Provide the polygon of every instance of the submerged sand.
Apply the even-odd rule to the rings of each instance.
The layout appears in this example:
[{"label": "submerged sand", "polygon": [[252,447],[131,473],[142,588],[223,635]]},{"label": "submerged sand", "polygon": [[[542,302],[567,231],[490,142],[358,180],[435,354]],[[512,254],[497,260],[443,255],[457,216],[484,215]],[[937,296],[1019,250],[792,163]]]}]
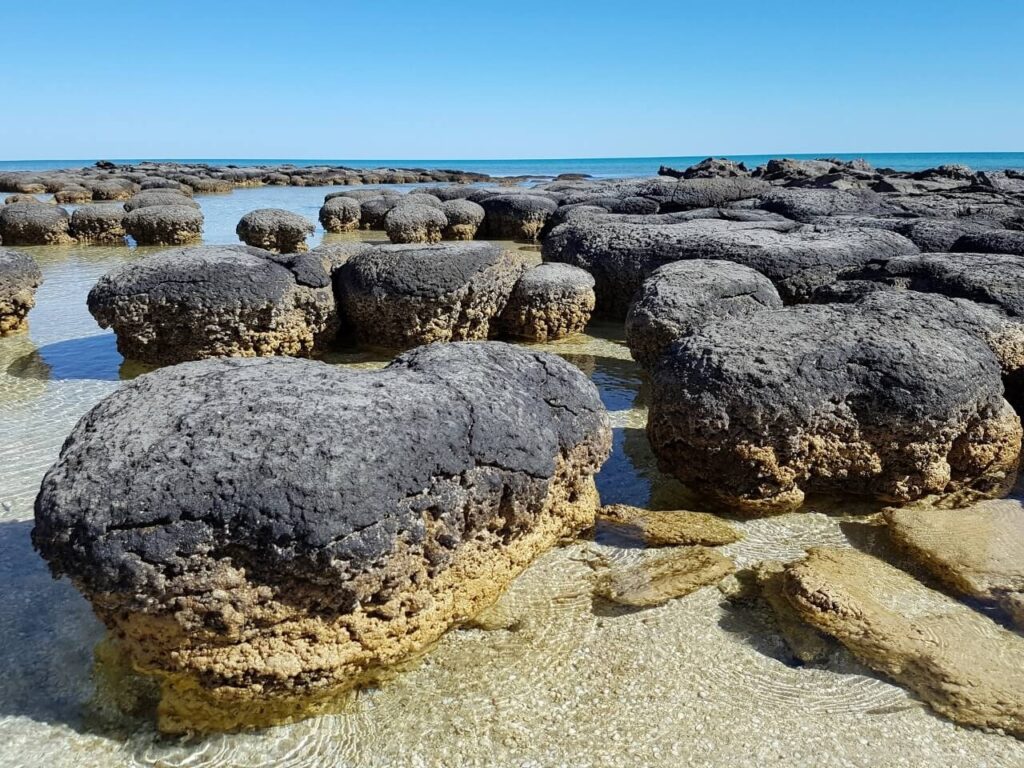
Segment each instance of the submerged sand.
[{"label": "submerged sand", "polygon": [[[475,625],[448,633],[419,664],[382,686],[338,703],[343,712],[258,732],[184,740],[160,739],[149,716],[129,717],[112,704],[109,688],[97,694],[92,650],[105,634],[83,598],[65,581],[55,583],[30,545],[32,502],[40,480],[78,417],[140,368],[122,365],[111,334],[101,332],[85,309],[85,294],[100,274],[134,256],[126,247],[25,248],[40,261],[45,277],[28,333],[0,341],[0,614],[0,766],[408,766],[821,766],[1024,765],[1024,741],[957,726],[937,716],[906,690],[881,679],[837,647],[823,665],[796,667],[768,612],[754,603],[730,602],[714,586],[642,611],[592,598],[595,560],[625,566],[643,557],[636,541],[599,527],[595,540],[577,542],[541,557]],[[657,472],[645,435],[644,380],[615,326],[598,326],[591,335],[539,346],[564,355],[588,373],[600,389],[615,428],[613,453],[597,481],[604,502],[649,505],[656,509],[696,508],[682,486]],[[900,560],[871,520],[848,515],[863,508],[812,505],[818,511],[736,523],[744,538],[720,549],[744,569],[764,559],[791,560],[813,546],[856,547]],[[357,350],[331,357],[341,365],[382,365],[382,354]],[[209,220],[216,229],[219,209],[202,200]],[[119,696],[134,692],[130,681],[121,682]]]}]

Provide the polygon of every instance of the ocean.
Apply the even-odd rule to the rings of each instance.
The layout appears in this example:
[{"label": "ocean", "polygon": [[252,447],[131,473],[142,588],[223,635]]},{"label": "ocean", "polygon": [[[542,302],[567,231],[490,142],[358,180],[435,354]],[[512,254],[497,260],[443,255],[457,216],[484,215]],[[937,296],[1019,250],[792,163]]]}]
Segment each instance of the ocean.
[{"label": "ocean", "polygon": [[[495,176],[549,176],[564,173],[579,173],[601,178],[647,176],[655,174],[661,164],[682,169],[703,159],[706,155],[671,157],[518,159],[479,160],[465,159],[426,160],[422,159],[306,159],[148,158],[167,161],[241,166],[288,163],[297,166],[340,165],[357,168],[394,167],[443,168],[485,173]],[[977,170],[1024,169],[1024,152],[872,153],[822,153],[799,154],[725,155],[752,168],[774,158],[787,157],[806,159],[826,157],[849,160],[863,159],[877,167],[886,167],[902,171],[912,171],[949,164],[962,164]],[[32,160],[0,161],[0,171],[33,170],[79,167],[93,164],[100,158],[71,160]],[[136,163],[140,159],[113,159],[119,163]]]}]

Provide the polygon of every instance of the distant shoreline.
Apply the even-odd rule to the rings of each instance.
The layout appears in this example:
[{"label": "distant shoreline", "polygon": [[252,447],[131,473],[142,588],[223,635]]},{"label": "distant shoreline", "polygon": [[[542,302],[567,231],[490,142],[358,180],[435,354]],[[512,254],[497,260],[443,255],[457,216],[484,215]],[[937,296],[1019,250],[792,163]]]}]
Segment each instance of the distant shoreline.
[{"label": "distant shoreline", "polygon": [[[344,166],[357,169],[390,168],[458,169],[467,172],[484,174],[494,177],[517,176],[556,176],[562,173],[578,173],[603,178],[654,175],[660,166],[684,167],[697,163],[709,155],[654,157],[510,159],[483,160],[449,159],[382,159],[360,160],[335,159],[243,158],[165,158],[129,159],[112,158],[0,161],[0,171],[46,171],[90,166],[101,159],[113,161],[119,165],[146,162],[227,165],[242,167],[289,164],[301,168],[323,165]],[[810,159],[825,157],[847,160],[863,159],[878,168],[891,168],[898,171],[916,171],[943,165],[966,165],[977,171],[1012,169],[1024,170],[1024,152],[1008,152],[828,153],[785,153],[750,155],[714,155],[745,163],[751,168],[779,158]]]}]

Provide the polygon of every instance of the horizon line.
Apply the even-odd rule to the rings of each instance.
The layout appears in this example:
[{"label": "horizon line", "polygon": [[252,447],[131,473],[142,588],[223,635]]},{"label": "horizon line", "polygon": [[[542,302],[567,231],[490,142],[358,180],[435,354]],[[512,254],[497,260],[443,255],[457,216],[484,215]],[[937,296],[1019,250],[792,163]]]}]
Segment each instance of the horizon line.
[{"label": "horizon line", "polygon": [[649,160],[698,157],[709,158],[778,157],[812,156],[820,158],[861,155],[983,155],[1024,154],[1024,149],[1018,150],[925,150],[903,151],[896,150],[874,151],[751,152],[737,153],[705,153],[649,155],[619,155],[576,157],[505,157],[453,158],[343,157],[292,156],[288,157],[210,157],[189,156],[171,157],[149,156],[134,158],[33,158],[1,159],[0,163],[31,162],[91,162],[104,161],[118,163],[141,162],[174,162],[214,160],[279,161],[370,162],[380,161],[395,162],[508,162],[542,161],[546,162],[567,161],[623,160]]}]

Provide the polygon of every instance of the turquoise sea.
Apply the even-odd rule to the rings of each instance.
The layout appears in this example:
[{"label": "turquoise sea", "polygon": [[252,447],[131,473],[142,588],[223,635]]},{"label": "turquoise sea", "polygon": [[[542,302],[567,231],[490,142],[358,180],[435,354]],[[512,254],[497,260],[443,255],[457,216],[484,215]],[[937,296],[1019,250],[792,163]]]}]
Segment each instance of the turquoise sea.
[{"label": "turquoise sea", "polygon": [[[169,161],[236,165],[240,166],[289,163],[297,166],[340,165],[356,168],[397,167],[443,168],[486,173],[494,176],[555,175],[562,173],[582,173],[605,178],[653,175],[661,165],[684,168],[703,159],[706,155],[670,157],[517,159],[482,160],[462,159],[427,160],[423,159],[296,159],[276,158],[254,159],[196,158],[148,158]],[[1024,169],[1024,152],[873,153],[820,153],[797,154],[725,155],[752,168],[773,158],[786,157],[805,159],[828,157],[851,160],[861,158],[875,166],[904,171],[914,171],[946,164],[964,164],[976,170]],[[86,159],[0,161],[0,171],[53,169],[90,165],[100,158]],[[135,163],[140,159],[114,159],[119,163]]]}]

